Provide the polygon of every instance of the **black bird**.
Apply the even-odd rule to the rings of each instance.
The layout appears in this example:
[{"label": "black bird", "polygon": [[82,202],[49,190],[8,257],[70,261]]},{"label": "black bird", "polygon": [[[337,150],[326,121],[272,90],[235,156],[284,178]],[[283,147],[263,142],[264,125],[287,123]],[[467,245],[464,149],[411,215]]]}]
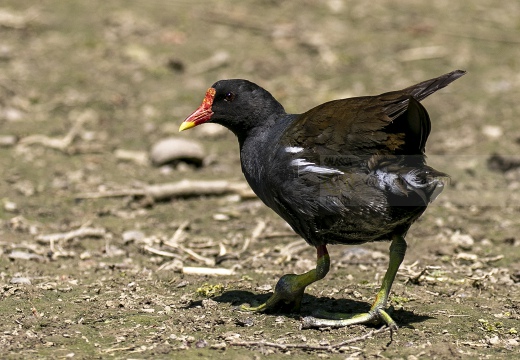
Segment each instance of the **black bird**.
[{"label": "black bird", "polygon": [[313,108],[302,114],[287,114],[282,106],[270,93],[254,83],[242,79],[220,80],[208,89],[201,106],[181,124],[179,132],[207,122],[221,124],[233,132],[239,140],[242,171],[251,187],[260,199],[286,221],[300,236],[317,249],[317,267],[301,275],[287,274],[281,277],[272,296],[262,305],[244,310],[259,311],[276,308],[280,302],[292,305],[295,311],[299,310],[305,287],[325,276],[329,272],[330,260],[326,246],[330,244],[358,244],[373,241],[391,240],[389,266],[373,305],[368,313],[355,314],[319,313],[320,318],[310,317],[303,318],[303,327],[339,327],[353,324],[385,322],[391,329],[397,329],[396,323],[385,310],[390,290],[407,248],[404,238],[410,226],[425,210],[428,205],[442,189],[447,175],[425,165],[425,145],[431,129],[429,115],[419,101],[464,75],[465,71],[457,70],[398,91],[389,92],[376,96],[366,96],[331,101]]}]

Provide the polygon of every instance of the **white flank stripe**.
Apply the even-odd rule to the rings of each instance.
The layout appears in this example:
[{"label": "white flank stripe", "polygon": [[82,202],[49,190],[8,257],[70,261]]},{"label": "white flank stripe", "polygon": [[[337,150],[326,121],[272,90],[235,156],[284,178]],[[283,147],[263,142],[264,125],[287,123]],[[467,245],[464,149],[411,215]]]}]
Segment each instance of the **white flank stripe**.
[{"label": "white flank stripe", "polygon": [[[300,172],[311,172],[321,174],[345,174],[341,171],[336,169],[324,167],[317,166],[317,165],[304,159],[294,159],[296,160],[292,160],[291,165],[299,167],[299,171]],[[302,166],[304,168],[300,168]]]},{"label": "white flank stripe", "polygon": [[286,147],[285,150],[288,153],[294,153],[292,154],[298,153],[304,150],[303,149],[302,147]]},{"label": "white flank stripe", "polygon": [[295,159],[291,161],[291,165],[296,166],[314,165],[315,165],[314,163],[306,161],[307,160],[303,159],[299,158],[301,159]]}]

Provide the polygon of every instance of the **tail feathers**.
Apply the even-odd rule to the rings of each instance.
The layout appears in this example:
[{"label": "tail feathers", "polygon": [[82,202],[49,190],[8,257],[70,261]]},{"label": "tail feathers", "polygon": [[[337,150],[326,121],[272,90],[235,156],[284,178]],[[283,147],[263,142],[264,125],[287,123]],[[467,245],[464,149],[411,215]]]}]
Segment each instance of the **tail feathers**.
[{"label": "tail feathers", "polygon": [[377,169],[374,174],[376,178],[376,185],[382,190],[390,191],[392,194],[404,197],[408,197],[413,193],[417,194],[426,205],[433,202],[442,191],[449,178],[449,176],[428,166],[424,166],[421,168],[401,168],[395,172],[385,168]]},{"label": "tail feathers", "polygon": [[380,95],[380,99],[388,104],[384,107],[384,111],[392,120],[394,119],[406,111],[408,101],[410,97],[414,97],[417,101],[421,101],[435,92],[445,87],[465,74],[466,72],[462,70],[456,70],[440,76],[411,86],[402,90],[385,93]]},{"label": "tail feathers", "polygon": [[449,73],[445,74],[433,79],[427,80],[403,90],[405,92],[409,92],[409,94],[419,101],[423,100],[423,99],[437,91],[445,87],[465,74],[466,72],[462,70],[456,70]]}]

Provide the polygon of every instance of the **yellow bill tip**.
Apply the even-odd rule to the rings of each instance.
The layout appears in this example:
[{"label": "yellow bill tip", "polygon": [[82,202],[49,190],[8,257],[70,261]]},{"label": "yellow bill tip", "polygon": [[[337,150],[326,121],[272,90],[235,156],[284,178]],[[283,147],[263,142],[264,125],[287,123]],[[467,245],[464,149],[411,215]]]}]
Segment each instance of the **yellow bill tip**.
[{"label": "yellow bill tip", "polygon": [[179,128],[179,132],[189,129],[195,126],[196,125],[195,122],[186,122],[186,121],[182,123]]}]

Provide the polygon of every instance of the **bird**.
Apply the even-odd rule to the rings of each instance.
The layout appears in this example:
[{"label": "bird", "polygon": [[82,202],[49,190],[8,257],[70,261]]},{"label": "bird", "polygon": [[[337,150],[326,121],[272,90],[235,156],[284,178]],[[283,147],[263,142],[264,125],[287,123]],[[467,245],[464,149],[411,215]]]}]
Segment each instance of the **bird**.
[{"label": "bird", "polygon": [[327,248],[329,244],[355,245],[368,242],[391,241],[389,251],[389,264],[380,288],[369,311],[365,313],[346,313],[318,310],[302,319],[302,328],[341,327],[359,324],[385,324],[393,331],[399,329],[386,308],[390,291],[399,267],[404,259],[407,247],[405,237],[410,227],[422,214],[443,188],[449,176],[426,165],[425,146],[432,127],[428,113],[420,101],[464,75],[466,71],[456,70],[402,89],[373,96],[363,96],[329,101],[300,114],[289,114],[271,93],[252,82],[242,79],[218,80],[207,90],[201,105],[180,124],[179,132],[206,123],[217,123],[232,131],[238,139],[242,172],[253,191],[263,202],[289,224],[295,232],[316,249],[317,256],[316,267],[303,274],[285,274],[279,280],[271,297],[263,304],[253,307],[243,305],[241,310],[257,312],[274,310],[288,306],[292,311],[299,312],[305,289],[308,285],[324,278],[330,269],[330,258]]}]

